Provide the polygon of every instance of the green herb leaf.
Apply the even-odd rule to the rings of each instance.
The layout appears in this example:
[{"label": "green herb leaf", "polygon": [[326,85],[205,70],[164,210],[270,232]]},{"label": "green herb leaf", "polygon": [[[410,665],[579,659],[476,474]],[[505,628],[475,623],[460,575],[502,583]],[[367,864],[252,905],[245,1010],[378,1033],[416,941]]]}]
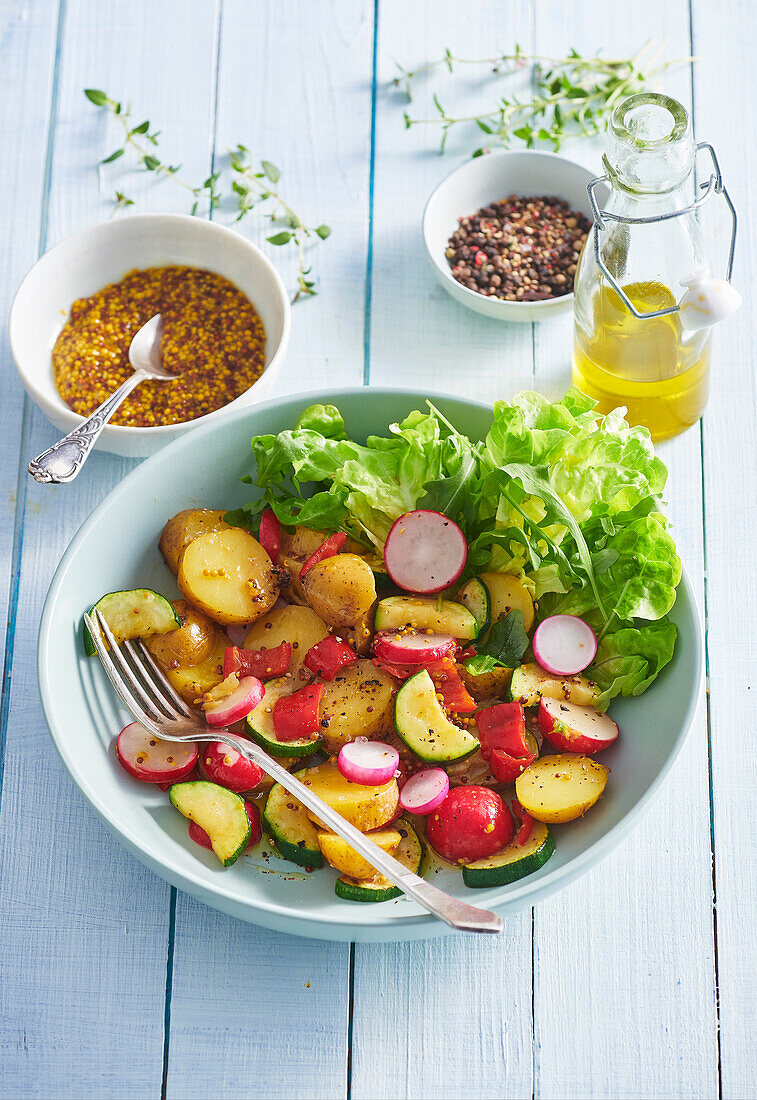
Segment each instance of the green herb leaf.
[{"label": "green herb leaf", "polygon": [[321,240],[327,239],[330,235],[332,231],[328,225],[322,224],[316,228],[315,232]]},{"label": "green herb leaf", "polygon": [[280,178],[281,174],[279,169],[269,161],[265,160],[261,160],[261,166],[266,176],[272,183],[276,183]]},{"label": "green herb leaf", "polygon": [[139,135],[147,133],[149,126],[149,121],[143,121],[142,123],[132,129],[131,132],[132,135]]},{"label": "green herb leaf", "polygon": [[156,171],[160,166],[160,162],[158,158],[147,154],[143,156],[143,165],[150,171]]},{"label": "green herb leaf", "polygon": [[84,89],[85,96],[96,106],[103,106],[108,103],[108,96],[103,91],[95,89]]},{"label": "green herb leaf", "polygon": [[115,151],[100,162],[102,165],[106,164],[111,163],[123,156],[125,150],[122,148]]},{"label": "green herb leaf", "polygon": [[272,236],[266,238],[268,242],[276,246],[281,246],[286,244],[293,238],[293,233],[289,231],[282,231]]}]

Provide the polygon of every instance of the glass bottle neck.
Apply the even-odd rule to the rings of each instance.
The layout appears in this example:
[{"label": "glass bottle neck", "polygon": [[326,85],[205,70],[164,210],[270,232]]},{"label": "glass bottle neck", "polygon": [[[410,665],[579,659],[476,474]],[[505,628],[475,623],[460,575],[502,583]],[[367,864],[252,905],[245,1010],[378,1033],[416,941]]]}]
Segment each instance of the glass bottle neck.
[{"label": "glass bottle neck", "polygon": [[614,189],[624,193],[628,198],[654,202],[664,197],[666,206],[670,207],[670,196],[683,188],[693,169],[695,149],[688,113],[680,103],[670,97],[655,93],[639,93],[624,100],[613,112],[607,136],[604,163]]}]

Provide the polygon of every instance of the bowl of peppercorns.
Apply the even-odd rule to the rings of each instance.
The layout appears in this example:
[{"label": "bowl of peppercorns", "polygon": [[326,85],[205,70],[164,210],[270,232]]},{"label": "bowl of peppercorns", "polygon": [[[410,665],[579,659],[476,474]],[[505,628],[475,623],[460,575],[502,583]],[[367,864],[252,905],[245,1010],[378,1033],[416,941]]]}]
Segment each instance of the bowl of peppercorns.
[{"label": "bowl of peppercorns", "polygon": [[572,310],[573,288],[578,260],[592,224],[587,186],[595,174],[574,162],[552,153],[526,150],[497,152],[470,160],[442,181],[428,200],[423,217],[423,237],[429,259],[442,286],[456,301],[484,315],[505,321],[530,322]]}]

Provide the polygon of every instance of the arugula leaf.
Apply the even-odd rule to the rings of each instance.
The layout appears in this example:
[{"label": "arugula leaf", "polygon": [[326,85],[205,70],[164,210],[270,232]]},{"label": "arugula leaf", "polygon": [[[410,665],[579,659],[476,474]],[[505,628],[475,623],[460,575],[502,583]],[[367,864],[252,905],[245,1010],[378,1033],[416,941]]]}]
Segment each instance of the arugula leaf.
[{"label": "arugula leaf", "polygon": [[523,613],[517,609],[513,609],[492,625],[486,641],[476,646],[477,654],[465,662],[466,669],[475,675],[493,670],[499,667],[518,668],[529,645],[528,635],[525,629]]}]

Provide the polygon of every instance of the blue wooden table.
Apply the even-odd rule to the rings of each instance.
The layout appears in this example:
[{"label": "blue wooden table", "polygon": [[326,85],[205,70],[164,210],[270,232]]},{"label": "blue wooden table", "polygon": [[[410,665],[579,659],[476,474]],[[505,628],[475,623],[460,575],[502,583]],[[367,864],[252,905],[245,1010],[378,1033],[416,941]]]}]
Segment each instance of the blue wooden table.
[{"label": "blue wooden table", "polygon": [[[351,946],[293,939],[234,921],[169,888],[120,848],[84,803],[55,754],[41,714],[35,672],[36,633],[42,602],[56,563],[79,525],[133,463],[97,453],[73,487],[39,487],[26,476],[25,463],[57,434],[25,397],[3,340],[0,436],[3,684],[0,754],[0,1093],[11,1097],[355,1097],[748,1097],[757,1094],[751,1050],[755,1017],[755,703],[750,694],[757,654],[755,627],[757,432],[753,360],[755,315],[746,310],[717,333],[712,395],[703,423],[660,449],[671,472],[667,494],[678,544],[707,617],[708,696],[670,780],[643,823],[611,857],[559,895],[510,919],[498,942],[453,938],[412,944]],[[433,185],[470,153],[471,137],[453,138],[441,159],[429,131],[402,129],[402,102],[391,84],[395,59],[412,65],[451,48],[478,57],[520,43],[527,52],[561,54],[570,47],[624,57],[651,36],[667,38],[666,57],[698,57],[665,73],[662,86],[692,106],[697,136],[716,143],[731,191],[743,214],[735,281],[750,289],[755,279],[750,217],[754,204],[753,6],[746,0],[641,0],[620,6],[596,0],[407,3],[402,0],[130,0],[0,0],[0,185],[3,219],[0,289],[4,317],[21,276],[39,254],[70,232],[112,215],[111,193],[120,185],[145,210],[187,210],[186,195],[169,181],[94,165],[114,147],[114,132],[82,96],[84,86],[105,88],[163,131],[162,150],[192,178],[203,179],[225,151],[239,141],[281,166],[297,207],[335,230],[315,254],[320,294],[294,309],[292,342],[279,393],[328,384],[412,384],[494,400],[530,386],[557,395],[569,378],[570,318],[505,328],[454,306],[426,270],[419,234],[420,211]],[[479,103],[487,94],[473,79],[454,92],[456,106]],[[598,167],[598,148],[576,142],[566,153]],[[241,229],[259,243],[267,230],[250,219]],[[280,252],[273,257],[289,279],[292,263]],[[419,87],[419,103],[428,106],[433,82]]]}]

